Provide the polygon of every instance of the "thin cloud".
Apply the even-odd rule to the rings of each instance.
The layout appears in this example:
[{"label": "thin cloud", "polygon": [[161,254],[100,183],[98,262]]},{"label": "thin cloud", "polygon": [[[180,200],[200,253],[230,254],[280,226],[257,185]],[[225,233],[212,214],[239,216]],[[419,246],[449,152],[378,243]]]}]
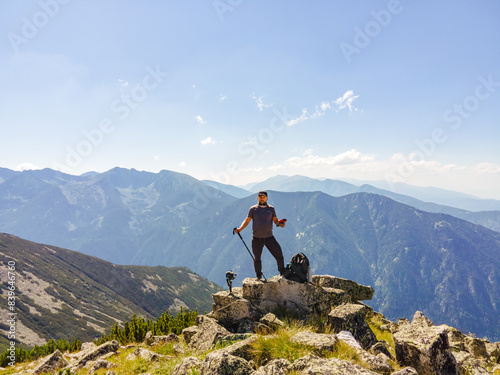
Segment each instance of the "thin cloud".
[{"label": "thin cloud", "polygon": [[484,163],[479,163],[477,164],[472,168],[474,172],[478,173],[479,174],[493,174],[500,173],[500,166],[496,164],[489,162],[482,162]]},{"label": "thin cloud", "polygon": [[352,90],[348,90],[343,96],[334,101],[335,106],[336,104],[337,110],[346,109],[344,108],[348,107],[350,112],[358,110],[357,109],[357,108],[353,106],[353,101],[359,97],[359,95],[354,95],[354,93]]},{"label": "thin cloud", "polygon": [[227,99],[227,95],[220,94],[219,98],[219,102],[222,102]]},{"label": "thin cloud", "polygon": [[287,167],[304,169],[315,168],[323,166],[333,166],[362,163],[372,162],[376,159],[373,155],[365,154],[353,149],[340,154],[322,157],[323,156],[314,155],[311,149],[305,151],[303,155],[298,157],[292,157],[286,160]]},{"label": "thin cloud", "polygon": [[354,92],[352,90],[348,90],[344,95],[331,102],[325,101],[315,106],[314,112],[309,115],[309,111],[305,108],[303,109],[301,114],[299,117],[289,120],[287,123],[288,126],[293,126],[301,122],[305,121],[309,119],[315,119],[324,116],[328,111],[332,110],[338,112],[347,108],[351,112],[359,110],[353,105],[354,100],[356,100],[360,95],[354,95]]},{"label": "thin cloud", "polygon": [[195,118],[198,123],[198,124],[203,125],[207,124],[207,120],[206,122],[200,115],[197,115]]},{"label": "thin cloud", "polygon": [[207,137],[207,138],[201,141],[201,143],[202,145],[215,144],[215,140],[212,139],[212,137]]},{"label": "thin cloud", "polygon": [[273,104],[265,104],[263,101],[264,96],[259,96],[258,98],[253,92],[251,96],[255,101],[257,106],[257,109],[258,107],[259,111],[263,111],[265,108],[269,108],[273,106]]}]

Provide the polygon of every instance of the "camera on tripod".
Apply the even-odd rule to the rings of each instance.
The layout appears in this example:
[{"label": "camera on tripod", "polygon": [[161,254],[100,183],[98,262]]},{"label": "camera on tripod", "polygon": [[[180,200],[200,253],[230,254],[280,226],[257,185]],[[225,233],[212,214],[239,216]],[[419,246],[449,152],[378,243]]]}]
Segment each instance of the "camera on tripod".
[{"label": "camera on tripod", "polygon": [[231,295],[232,291],[232,280],[234,280],[236,278],[237,274],[231,271],[231,270],[226,272],[226,281],[228,285],[230,293]]}]

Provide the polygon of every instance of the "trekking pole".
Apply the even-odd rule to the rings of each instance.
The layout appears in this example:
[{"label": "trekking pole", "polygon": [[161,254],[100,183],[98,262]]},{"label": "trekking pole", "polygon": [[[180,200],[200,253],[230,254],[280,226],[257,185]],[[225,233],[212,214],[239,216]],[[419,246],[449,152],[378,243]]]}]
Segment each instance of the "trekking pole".
[{"label": "trekking pole", "polygon": [[[244,240],[239,232],[237,232],[238,235],[242,241],[244,245],[251,257],[254,262],[255,262],[255,259],[253,255],[246,244]],[[237,228],[234,228],[233,231],[233,235],[234,235]],[[263,273],[262,272],[262,277],[266,280],[267,280]]]}]

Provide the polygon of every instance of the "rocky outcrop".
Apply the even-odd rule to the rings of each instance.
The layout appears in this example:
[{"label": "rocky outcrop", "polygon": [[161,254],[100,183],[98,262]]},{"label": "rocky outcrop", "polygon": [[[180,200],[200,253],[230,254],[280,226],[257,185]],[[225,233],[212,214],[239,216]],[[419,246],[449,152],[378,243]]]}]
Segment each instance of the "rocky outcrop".
[{"label": "rocky outcrop", "polygon": [[351,280],[346,279],[328,275],[314,275],[312,278],[312,283],[316,285],[320,286],[324,288],[332,288],[344,291],[348,293],[353,302],[354,301],[371,300],[373,296],[374,292],[373,288],[369,286],[364,286],[357,283]]},{"label": "rocky outcrop", "polygon": [[186,357],[182,362],[175,366],[171,373],[171,375],[183,375],[191,373],[194,373],[194,371],[198,371],[201,367],[202,361],[199,359],[195,357]]},{"label": "rocky outcrop", "polygon": [[259,367],[252,375],[288,375],[288,370],[291,366],[291,364],[288,360],[284,359],[276,359],[271,361],[264,366]]},{"label": "rocky outcrop", "polygon": [[335,345],[337,341],[336,335],[309,332],[303,331],[305,332],[300,332],[295,335],[291,337],[290,341],[313,347],[319,350],[333,351]]},{"label": "rocky outcrop", "polygon": [[180,340],[178,336],[173,333],[168,335],[158,336],[154,336],[150,330],[149,332],[147,332],[144,340],[144,344],[149,346],[160,345],[164,345],[170,343],[176,343]]},{"label": "rocky outcrop", "polygon": [[201,366],[201,375],[250,375],[254,370],[247,361],[239,357],[237,357],[221,351],[215,351],[208,354],[205,358]]},{"label": "rocky outcrop", "polygon": [[332,375],[336,374],[349,375],[375,375],[377,373],[355,364],[348,361],[332,358],[327,359],[312,355],[307,355],[307,356],[300,358],[293,363],[289,368],[302,374],[313,374]]},{"label": "rocky outcrop", "polygon": [[370,309],[366,305],[354,304],[344,304],[334,308],[328,315],[328,323],[332,330],[336,333],[343,331],[348,331],[352,333],[355,338],[361,345],[364,349],[368,348],[377,342],[376,336],[375,335],[366,322],[366,314]]},{"label": "rocky outcrop", "polygon": [[[216,320],[207,316],[199,315],[196,321],[197,325],[196,332],[190,337],[188,345],[190,348],[199,351],[205,351],[211,349],[219,336],[224,336],[232,334],[226,329],[222,326],[218,324]],[[189,331],[191,334],[192,330]]]},{"label": "rocky outcrop", "polygon": [[56,351],[43,359],[40,364],[36,366],[32,373],[34,375],[57,372],[57,371],[66,367],[69,365],[69,362],[65,359],[60,351],[56,349]]},{"label": "rocky outcrop", "polygon": [[444,374],[459,374],[459,367],[455,358],[452,354],[450,349],[448,337],[448,327],[443,325],[441,326],[434,326],[421,312],[417,312],[414,317],[411,323],[401,324],[397,333],[394,334],[396,358],[401,365],[413,367],[421,375]]},{"label": "rocky outcrop", "polygon": [[[334,307],[344,304],[350,304],[361,299],[371,299],[373,294],[373,288],[360,285],[352,281],[330,276],[313,276],[313,283],[299,283],[275,276],[265,281],[248,278],[243,281],[243,286],[233,288],[233,292],[222,291],[213,295],[214,300],[213,309],[209,316],[227,329],[236,332],[244,332],[249,329],[254,330],[258,322],[265,324],[261,319],[270,312],[282,311],[300,318],[306,318],[313,315],[326,317]],[[339,289],[344,286],[347,290]]]},{"label": "rocky outcrop", "polygon": [[76,363],[73,367],[75,369],[79,369],[85,366],[89,362],[94,361],[100,358],[109,353],[115,352],[119,349],[120,345],[119,345],[118,341],[114,340],[105,343],[93,349],[91,349],[82,356]]}]

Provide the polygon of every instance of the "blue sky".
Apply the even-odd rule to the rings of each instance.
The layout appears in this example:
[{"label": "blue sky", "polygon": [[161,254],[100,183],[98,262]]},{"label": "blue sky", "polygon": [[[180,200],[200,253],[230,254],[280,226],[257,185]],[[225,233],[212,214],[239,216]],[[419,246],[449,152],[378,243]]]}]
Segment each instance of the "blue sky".
[{"label": "blue sky", "polygon": [[50,167],[77,175],[91,170],[100,172],[119,166],[156,172],[164,168],[239,186],[279,174],[338,179],[383,180],[462,191],[482,197],[500,199],[500,154],[499,150],[500,78],[500,2],[492,0],[468,1],[292,1],[228,0],[188,1],[92,1],[61,0],[3,1],[0,6],[0,166],[15,169]]}]

